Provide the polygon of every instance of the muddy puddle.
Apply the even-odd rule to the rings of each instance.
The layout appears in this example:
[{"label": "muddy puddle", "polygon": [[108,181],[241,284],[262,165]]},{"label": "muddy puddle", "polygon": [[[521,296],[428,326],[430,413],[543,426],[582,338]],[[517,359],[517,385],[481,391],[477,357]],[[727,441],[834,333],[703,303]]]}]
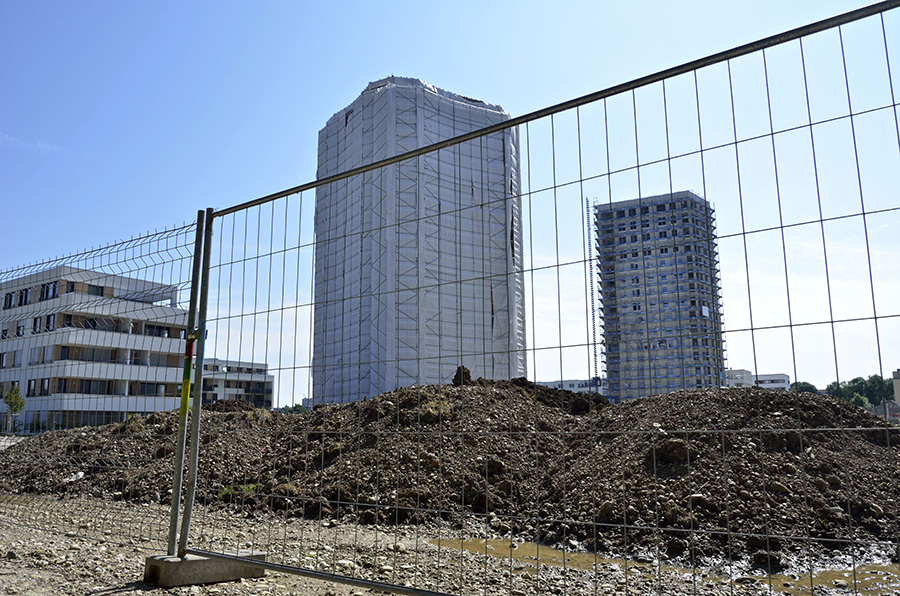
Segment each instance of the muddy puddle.
[{"label": "muddy puddle", "polygon": [[816,569],[811,572],[792,574],[758,574],[750,573],[730,576],[715,571],[699,569],[694,570],[665,564],[605,558],[589,553],[565,552],[534,543],[512,543],[508,540],[442,540],[430,542],[435,546],[495,557],[515,573],[523,574],[532,573],[540,566],[576,569],[585,571],[619,569],[651,579],[659,573],[683,576],[686,582],[725,585],[733,584],[756,585],[763,589],[781,594],[799,595],[810,595],[818,587],[841,590],[865,596],[883,596],[887,594],[900,594],[900,564],[876,564],[858,565],[853,569]]}]

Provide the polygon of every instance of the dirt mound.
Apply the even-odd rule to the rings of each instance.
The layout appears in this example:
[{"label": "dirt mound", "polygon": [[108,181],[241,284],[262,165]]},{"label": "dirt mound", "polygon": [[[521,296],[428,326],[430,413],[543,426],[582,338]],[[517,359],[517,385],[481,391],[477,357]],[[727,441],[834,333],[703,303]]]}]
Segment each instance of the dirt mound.
[{"label": "dirt mound", "polygon": [[202,409],[206,411],[217,412],[230,412],[251,411],[256,409],[254,403],[248,400],[238,399],[225,399],[202,405]]},{"label": "dirt mound", "polygon": [[[501,534],[520,534],[542,542],[623,555],[656,550],[687,558],[701,556],[741,558],[775,570],[794,555],[852,549],[859,541],[897,543],[898,450],[900,432],[859,408],[824,396],[753,389],[683,391],[609,406],[605,399],[546,388],[521,379],[509,381],[470,380],[462,374],[455,385],[410,387],[355,403],[321,406],[300,415],[259,410],[203,411],[198,501],[209,507],[225,507],[251,514],[321,517],[351,516],[364,523],[448,522],[460,527],[470,524]],[[99,498],[168,502],[177,422],[172,412],[132,418],[118,424],[45,433],[0,452],[1,491],[92,495]]]}]

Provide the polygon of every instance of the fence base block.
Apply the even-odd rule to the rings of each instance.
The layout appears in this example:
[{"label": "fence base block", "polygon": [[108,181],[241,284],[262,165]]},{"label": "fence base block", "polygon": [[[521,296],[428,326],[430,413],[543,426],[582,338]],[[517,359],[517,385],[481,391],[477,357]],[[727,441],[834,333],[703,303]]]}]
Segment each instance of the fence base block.
[{"label": "fence base block", "polygon": [[[171,587],[233,581],[243,578],[256,578],[265,576],[265,569],[255,566],[221,558],[210,558],[189,554],[183,558],[175,556],[161,555],[149,556],[145,560],[144,582],[164,587]],[[266,553],[258,551],[227,551],[223,554],[266,561]]]}]

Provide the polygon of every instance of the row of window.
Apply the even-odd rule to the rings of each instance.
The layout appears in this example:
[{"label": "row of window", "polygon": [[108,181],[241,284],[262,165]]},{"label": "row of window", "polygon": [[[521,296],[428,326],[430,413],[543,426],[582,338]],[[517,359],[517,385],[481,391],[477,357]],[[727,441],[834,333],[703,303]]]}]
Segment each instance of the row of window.
[{"label": "row of window", "polygon": [[[707,256],[710,252],[703,244],[691,244],[678,244],[671,246],[661,247],[657,249],[657,254],[662,255],[667,255],[671,253],[699,253]],[[654,255],[652,247],[640,250],[627,249],[617,253],[619,261],[631,258],[647,257]],[[604,255],[604,251],[599,246],[597,247],[600,263],[611,263],[613,256],[608,254]],[[635,236],[633,242],[637,241]]]},{"label": "row of window", "polygon": [[0,353],[0,369],[13,368],[17,368],[22,366],[22,349],[9,352],[4,352]]},{"label": "row of window", "polygon": [[[638,215],[638,211],[643,215],[651,213],[651,208],[655,208],[655,213],[660,213],[680,208],[683,209],[691,208],[696,209],[700,209],[704,206],[692,199],[690,200],[673,201],[665,203],[659,203],[655,205],[647,205],[633,208],[623,209],[615,211],[615,218],[620,219],[628,217],[634,217]],[[601,211],[599,220],[609,220],[613,219],[613,211]]]},{"label": "row of window", "polygon": [[[678,257],[677,262],[672,264],[695,263],[701,266],[706,265],[707,261],[699,256],[689,255],[685,258]],[[642,262],[633,262],[628,264],[627,267],[623,265],[617,270],[620,272],[625,272],[636,271],[642,269]],[[601,269],[605,273],[611,273],[615,271],[615,268],[610,266],[608,263]],[[654,265],[655,261],[650,261],[646,264],[648,269],[655,269]],[[652,250],[647,252],[651,252],[650,256],[652,256]]]},{"label": "row of window", "polygon": [[[55,378],[55,390],[56,394],[75,393],[90,395],[124,395],[124,384],[117,390],[116,381],[100,379]],[[142,382],[130,384],[134,395],[149,396],[161,396],[166,395],[166,383]],[[26,397],[49,396],[52,378],[42,378],[27,380]],[[176,389],[180,392],[180,384]]]},{"label": "row of window", "polygon": [[[114,319],[87,317],[89,318],[79,318],[77,322],[79,327],[89,329],[95,329],[103,331],[120,331],[126,333],[131,333],[132,324],[128,323],[126,328],[120,329],[120,324]],[[183,329],[151,324],[145,324],[143,330],[143,335],[156,337],[184,339],[185,332]],[[57,314],[50,314],[43,317],[39,316],[32,319],[31,334],[54,331],[57,327]],[[67,328],[75,326],[76,321],[72,314],[63,314],[62,327]],[[24,337],[26,328],[24,322],[16,323],[15,337]],[[0,330],[0,339],[8,339],[10,335],[9,323],[5,323]]]},{"label": "row of window", "polygon": [[[179,367],[178,355],[152,352],[142,352],[101,348],[61,345],[59,349],[58,360],[137,365],[156,367]],[[54,346],[50,345],[30,348],[27,364],[32,365],[46,364],[54,362]],[[0,353],[0,369],[18,367],[22,366],[22,349]]]},{"label": "row of window", "polygon": [[[26,306],[31,303],[32,293],[32,288],[24,288],[17,291],[12,291],[4,293],[3,310],[7,310],[16,307]],[[39,301],[49,300],[58,297],[59,287],[59,283],[65,283],[64,293],[74,293],[76,288],[75,282],[67,281],[64,282],[52,281],[40,285]],[[87,285],[87,295],[104,296],[104,287],[97,285]]]}]

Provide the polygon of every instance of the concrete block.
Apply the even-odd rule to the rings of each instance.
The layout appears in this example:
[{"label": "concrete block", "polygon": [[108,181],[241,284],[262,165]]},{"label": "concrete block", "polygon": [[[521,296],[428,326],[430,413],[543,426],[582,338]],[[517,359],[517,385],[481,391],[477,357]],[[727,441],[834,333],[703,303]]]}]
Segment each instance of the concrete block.
[{"label": "concrete block", "polygon": [[[171,587],[233,581],[243,578],[256,578],[265,576],[265,569],[252,565],[224,558],[202,556],[189,554],[182,558],[175,556],[162,555],[148,556],[145,561],[144,582],[164,587]],[[262,561],[266,561],[266,553],[259,551],[232,551],[222,553],[228,556],[248,558]]]}]

